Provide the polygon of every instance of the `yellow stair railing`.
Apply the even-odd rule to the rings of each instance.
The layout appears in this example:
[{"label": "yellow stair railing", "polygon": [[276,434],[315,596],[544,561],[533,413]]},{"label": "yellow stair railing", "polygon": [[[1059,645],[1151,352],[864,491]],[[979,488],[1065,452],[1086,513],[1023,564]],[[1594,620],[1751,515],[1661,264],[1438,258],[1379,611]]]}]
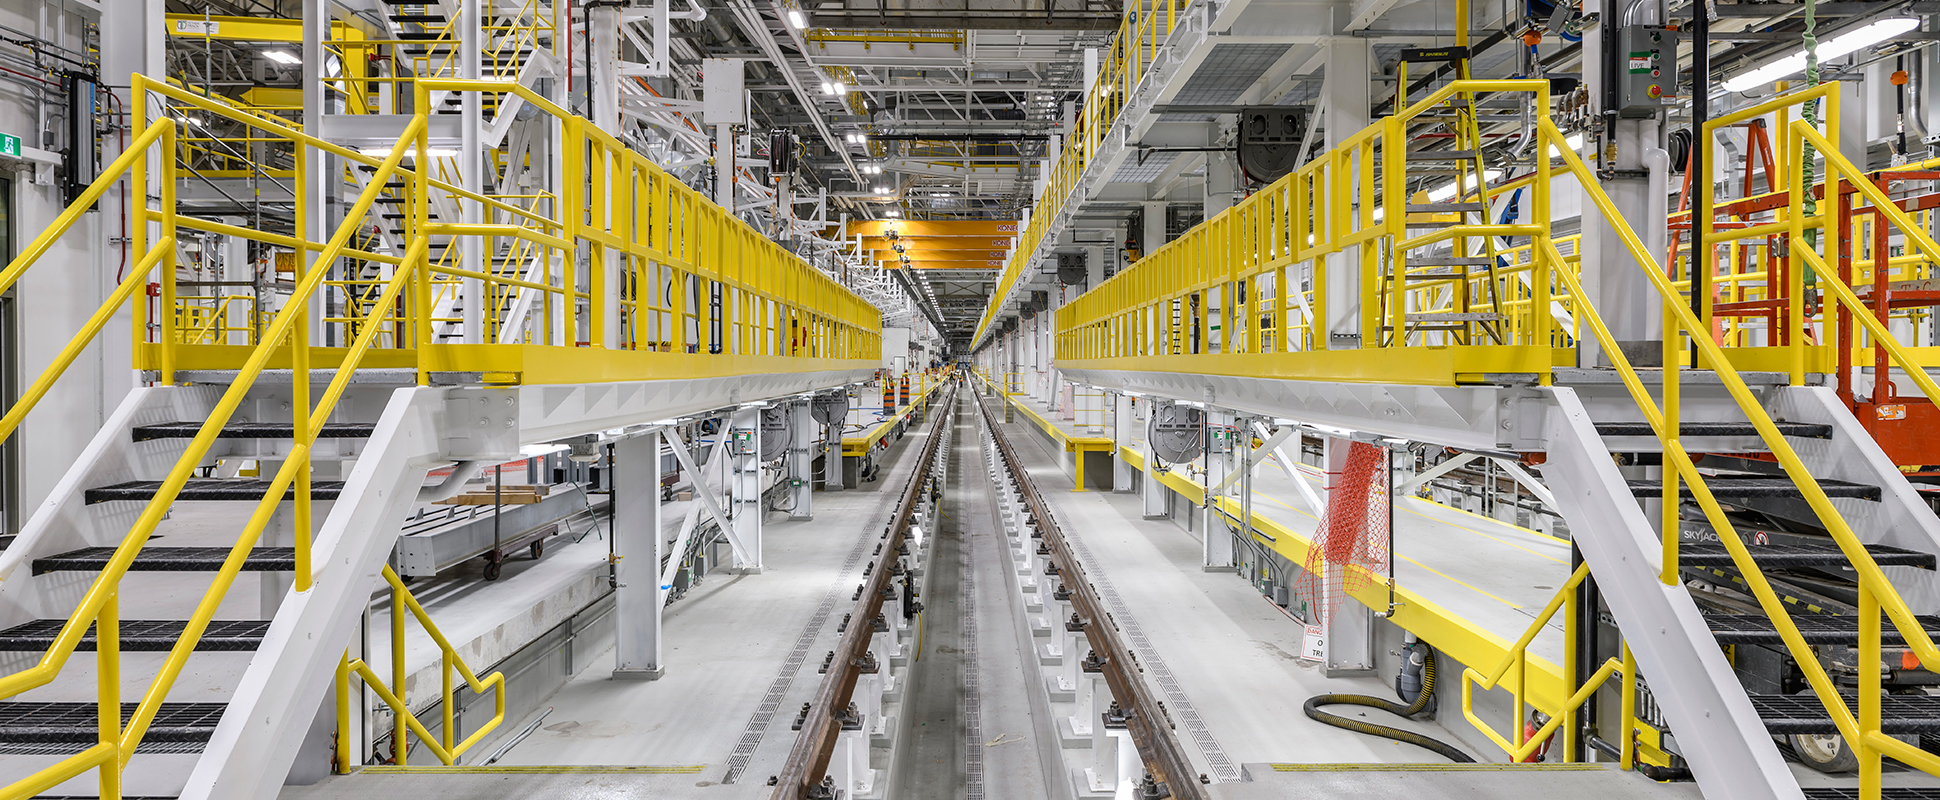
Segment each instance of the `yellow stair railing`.
[{"label": "yellow stair railing", "polygon": [[[533,376],[489,370],[503,352],[534,346],[435,342],[431,284],[438,279],[477,279],[494,291],[533,290],[558,310],[549,352],[582,354],[574,383],[873,367],[880,355],[880,318],[868,303],[676,181],[644,157],[528,89],[496,81],[417,81],[420,101],[431,91],[511,93],[563,122],[568,175],[560,201],[545,210],[449,184],[403,162],[428,163],[429,109],[423,101],[382,158],[328,142],[289,125],[141,75],[133,76],[134,139],[75,202],[0,272],[0,292],[37,266],[95,202],[123,180],[135,198],[159,197],[155,206],[139,202],[133,232],[134,268],[0,419],[0,439],[13,434],[123,306],[131,306],[136,367],[153,370],[155,383],[174,386],[185,369],[234,369],[229,383],[47,648],[30,667],[0,678],[0,698],[12,698],[55,681],[93,628],[97,652],[99,741],[0,790],[0,800],[25,800],[94,769],[102,798],[120,797],[124,772],[241,570],[286,496],[293,504],[296,593],[313,589],[311,451],[358,369],[371,366],[413,367],[424,385],[433,370],[471,367],[511,382]],[[289,368],[293,442],[180,635],[124,723],[118,593],[123,579],[240,407],[270,368]],[[174,202],[181,176],[178,138],[186,111],[230,119],[296,153],[296,231],[286,236],[188,216]],[[177,232],[184,227],[296,252],[293,289],[249,346],[206,343],[205,328],[185,323],[175,260]],[[647,274],[680,287],[666,304],[624,311],[598,269],[583,284],[568,273],[530,281],[431,263],[432,237],[506,237],[565,253],[582,246],[622,258],[627,282]],[[366,664],[345,660],[338,671],[341,690],[353,672],[373,687],[399,720],[398,761],[402,764],[408,728],[448,765],[504,718],[504,677],[478,677],[388,569],[399,627],[407,610],[438,644],[444,659],[443,702],[451,713],[454,671],[472,691],[495,693],[496,716],[464,741],[453,741],[450,723],[435,741],[411,714],[401,681],[385,689]],[[303,197],[306,184],[343,176],[310,174],[306,156],[319,150],[372,173],[333,231],[307,231]],[[333,273],[375,263],[390,271],[380,282],[356,285],[362,300],[340,317],[314,320],[313,300],[331,285]],[[406,247],[400,255],[373,250],[359,234],[370,208],[384,195],[402,200]],[[622,317],[664,316],[651,324],[668,329],[673,354],[600,347],[605,330],[628,322]],[[481,225],[430,224],[427,207],[433,190],[484,205],[498,222]],[[152,280],[159,284],[159,317],[151,327],[146,306],[129,300]],[[342,346],[319,347],[312,328],[318,322],[340,326]],[[331,371],[328,385],[313,400],[312,366]],[[709,294],[724,298],[717,309],[707,306]]]},{"label": "yellow stair railing", "polygon": [[[1856,712],[1844,699],[1680,441],[1680,374],[1689,369],[1714,375],[1853,567],[1858,588],[1859,664],[1880,663],[1882,613],[1925,669],[1940,670],[1940,651],[1745,381],[1711,328],[1629,225],[1546,111],[1547,86],[1541,81],[1457,81],[1401,113],[1377,122],[1331,151],[1176,240],[1057,311],[1057,359],[1068,368],[1129,369],[1398,383],[1444,383],[1470,369],[1532,373],[1549,384],[1551,363],[1573,364],[1576,335],[1554,321],[1550,304],[1561,301],[1577,330],[1588,329],[1656,435],[1664,455],[1665,531],[1676,531],[1684,488],[1701,510],[1838,730],[1859,757],[1862,796],[1877,796],[1884,755],[1940,775],[1940,757],[1881,732],[1882,695],[1878,671],[1860,670]],[[1476,192],[1484,200],[1520,183],[1530,194],[1518,224],[1457,225],[1426,234],[1407,233],[1403,149],[1410,113],[1462,93],[1528,93],[1538,110],[1538,156],[1532,174]],[[1500,252],[1525,272],[1524,314],[1509,329],[1508,344],[1426,348],[1364,336],[1381,324],[1374,311],[1397,312],[1374,293],[1369,256],[1465,235],[1529,237],[1527,246]],[[1798,168],[1788,171],[1789,206],[1763,229],[1789,235],[1792,253],[1814,270],[1830,305],[1844,310],[1927,396],[1940,398],[1940,388],[1917,358],[1833,271],[1805,234],[1828,226],[1828,212],[1807,213],[1803,198],[1815,188],[1832,198],[1843,180],[1928,261],[1940,261],[1940,245],[1837,150],[1837,84],[1790,94],[1746,112],[1758,115],[1816,99],[1828,105],[1824,132],[1801,118],[1786,126],[1787,151],[1823,153],[1826,174],[1815,187]],[[1590,201],[1585,212],[1603,217],[1664,307],[1663,398],[1655,398],[1587,297],[1576,270],[1580,258],[1563,254],[1549,228],[1549,186],[1552,176],[1572,176]],[[1271,296],[1258,288],[1298,286],[1303,266],[1311,279],[1306,293],[1279,292],[1273,315],[1301,307],[1326,330],[1327,255],[1358,248],[1363,255],[1361,345],[1338,351],[1318,335],[1262,339],[1261,330],[1297,331],[1298,325],[1262,325],[1261,314],[1241,314],[1226,298]],[[1610,675],[1624,674],[1630,699],[1637,679],[1632,660],[1606,662],[1535,737],[1502,737],[1477,720],[1467,700],[1472,684],[1489,688],[1521,670],[1535,632],[1565,601],[1561,592],[1502,662],[1486,674],[1471,669],[1464,677],[1464,712],[1511,756],[1525,756]],[[1794,385],[1803,385],[1807,369],[1803,269],[1790,270],[1793,336],[1773,353],[1788,365]],[[1679,579],[1678,535],[1664,536],[1660,579],[1673,586]],[[1367,367],[1326,360],[1337,356],[1366,362],[1385,352],[1411,357]],[[1453,372],[1421,368],[1428,350],[1457,364]],[[1625,713],[1625,754],[1633,754],[1630,713]],[[1519,710],[1527,703],[1518,681],[1511,689]],[[1533,359],[1509,351],[1518,346],[1543,351]],[[1231,288],[1246,281],[1259,281],[1243,295]]]}]

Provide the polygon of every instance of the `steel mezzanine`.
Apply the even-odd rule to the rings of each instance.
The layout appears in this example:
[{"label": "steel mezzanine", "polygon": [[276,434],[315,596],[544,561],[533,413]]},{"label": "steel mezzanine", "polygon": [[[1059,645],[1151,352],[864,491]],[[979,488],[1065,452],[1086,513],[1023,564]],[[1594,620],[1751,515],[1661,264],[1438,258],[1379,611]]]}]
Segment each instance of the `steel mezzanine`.
[{"label": "steel mezzanine", "polygon": [[[235,371],[219,401],[35,665],[0,679],[0,696],[12,697],[55,681],[92,626],[98,653],[99,741],[0,791],[0,798],[26,798],[96,769],[102,798],[120,797],[122,774],[225,596],[286,495],[294,500],[295,592],[312,589],[310,451],[359,367],[406,367],[425,385],[433,372],[472,371],[500,383],[578,383],[867,368],[879,358],[879,319],[863,300],[713,205],[607,134],[522,87],[487,81],[419,80],[417,112],[382,159],[340,146],[289,125],[136,74],[133,141],[96,181],[0,274],[0,289],[14,285],[115,185],[126,177],[134,196],[146,198],[153,180],[159,204],[139,207],[131,246],[136,266],[0,420],[0,435],[10,435],[138,290],[153,285],[161,313],[133,303],[134,364],[171,386],[187,368]],[[266,369],[290,368],[294,443],[180,636],[124,726],[118,634],[120,582]],[[370,174],[342,220],[321,243],[303,228],[305,184],[333,177],[309,174],[304,157],[295,159],[296,230],[289,236],[193,218],[175,206],[186,110],[232,119],[288,155],[320,150]],[[549,214],[407,169],[407,158],[428,165],[429,91],[511,93],[554,117],[568,153],[562,199]],[[296,254],[293,287],[250,345],[202,344],[208,338],[183,326],[178,306],[175,241],[182,228],[248,239],[263,248]],[[521,344],[438,343],[432,334],[430,286],[434,272],[537,292],[555,312],[543,330],[526,318]],[[598,262],[609,252],[626,263],[617,286],[597,269],[558,269],[531,281],[432,264],[433,240],[502,235]],[[465,741],[432,741],[397,692],[378,687],[404,727],[423,737],[447,764],[503,718],[503,678],[475,675],[388,572],[401,604],[394,623],[401,629],[406,607],[438,641],[444,658],[444,707],[452,708],[454,669],[472,691],[495,691],[499,715]],[[387,198],[404,208],[405,247],[364,249],[359,234],[373,205]],[[341,316],[323,316],[319,301],[333,277],[375,264],[380,278]],[[429,222],[432,193],[487,206],[501,223],[465,226]],[[312,404],[312,367],[334,370],[330,383]],[[599,347],[607,329],[664,334],[620,337],[620,348]],[[338,672],[341,690],[352,671],[371,681],[369,667],[346,660]],[[323,336],[345,344],[316,346]],[[164,115],[150,123],[151,104]]]},{"label": "steel mezzanine", "polygon": [[[1539,149],[1562,159],[1537,158],[1524,225],[1455,225],[1413,237],[1401,188],[1408,175],[1403,142],[1409,110],[1380,122],[1057,311],[1058,362],[1069,368],[1423,385],[1486,382],[1486,373],[1524,373],[1547,385],[1551,366],[1574,363],[1574,345],[1587,328],[1645,418],[1665,455],[1663,493],[1667,523],[1676,530],[1680,494],[1687,488],[1842,736],[1860,757],[1861,796],[1879,797],[1882,756],[1888,755],[1929,773],[1940,774],[1940,758],[1881,732],[1880,675],[1862,670],[1855,712],[1843,698],[1681,443],[1679,376],[1689,370],[1714,375],[1855,570],[1859,591],[1859,663],[1879,663],[1882,612],[1923,667],[1940,668],[1940,651],[1739,373],[1739,362],[1783,365],[1798,386],[1811,364],[1827,361],[1806,335],[1804,268],[1788,271],[1789,335],[1759,348],[1724,348],[1709,321],[1646,249],[1546,113],[1546,86],[1533,81],[1458,81],[1411,109],[1425,109],[1464,92],[1530,92],[1539,109]],[[1837,85],[1828,83],[1746,111],[1754,115],[1816,100],[1828,106],[1823,130],[1802,118],[1785,125],[1787,152],[1820,151],[1826,172],[1816,186],[1804,168],[1787,168],[1787,203],[1767,223],[1719,232],[1705,219],[1700,234],[1707,243],[1783,232],[1824,293],[1821,326],[1858,323],[1879,353],[1933,397],[1940,391],[1912,350],[1901,345],[1816,246],[1837,247],[1836,236],[1807,237],[1835,223],[1834,214],[1804,205],[1809,192],[1836,198],[1848,183],[1881,224],[1897,228],[1905,249],[1940,262],[1940,246],[1864,172],[1837,152]],[[1516,297],[1527,300],[1522,312],[1505,318],[1501,344],[1470,345],[1447,335],[1370,336],[1386,319],[1390,331],[1404,331],[1409,313],[1448,308],[1449,296],[1385,283],[1376,265],[1392,258],[1390,276],[1408,274],[1402,254],[1425,243],[1465,236],[1527,237],[1531,255]],[[1548,185],[1553,176],[1570,176],[1640,267],[1664,308],[1664,364],[1661,403],[1622,352],[1551,235]],[[1326,329],[1330,254],[1358,250],[1359,347],[1334,350]],[[1520,676],[1527,636],[1488,675],[1471,669],[1464,681],[1491,686],[1515,669],[1513,692],[1518,709],[1526,702]],[[1613,673],[1635,682],[1634,660],[1604,663],[1587,685],[1573,690],[1552,729]],[[1660,579],[1669,586],[1678,583],[1678,537],[1664,537]],[[1518,729],[1511,740],[1489,733],[1511,756],[1528,752],[1535,744]],[[1485,203],[1504,188],[1483,185],[1476,194]],[[1281,323],[1296,311],[1306,311],[1307,326]]]}]

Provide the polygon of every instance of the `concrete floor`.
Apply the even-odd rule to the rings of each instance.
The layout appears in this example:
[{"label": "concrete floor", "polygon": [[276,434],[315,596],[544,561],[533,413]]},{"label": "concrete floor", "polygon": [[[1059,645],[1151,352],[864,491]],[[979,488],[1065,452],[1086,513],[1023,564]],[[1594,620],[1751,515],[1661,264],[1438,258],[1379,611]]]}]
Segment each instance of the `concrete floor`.
[{"label": "concrete floor", "polygon": [[[434,791],[475,798],[518,797],[552,793],[557,786],[579,797],[766,797],[766,778],[777,771],[796,735],[788,728],[793,712],[814,693],[820,678],[811,662],[784,676],[786,661],[805,634],[811,640],[806,652],[814,657],[834,647],[836,627],[861,568],[861,558],[895,506],[894,488],[901,487],[926,434],[918,429],[892,447],[881,479],[855,490],[815,494],[815,520],[798,522],[771,515],[764,530],[765,571],[758,575],[713,575],[665,611],[667,676],[652,682],[613,681],[611,652],[595,658],[550,701],[544,724],[500,760],[500,767],[543,766],[653,765],[700,768],[698,772],[671,774],[592,772],[538,775],[486,771],[435,776],[453,782]],[[419,775],[362,774],[332,778],[312,787],[290,787],[282,796],[299,800],[414,792],[426,779]],[[743,740],[753,740],[753,752],[736,784],[724,784],[732,753]],[[758,707],[773,694],[784,711],[764,725],[752,724]],[[818,608],[833,599],[834,614],[817,620]],[[529,720],[507,721],[507,729],[520,730]]]},{"label": "concrete floor", "polygon": [[[1086,572],[1105,575],[1114,584],[1130,618],[1138,623],[1203,721],[1218,749],[1230,762],[1357,762],[1426,761],[1440,757],[1397,742],[1352,734],[1307,719],[1300,708],[1308,696],[1339,691],[1392,697],[1392,688],[1375,678],[1327,678],[1314,663],[1297,660],[1304,629],[1245,582],[1230,574],[1201,571],[1201,541],[1169,520],[1144,520],[1137,495],[1070,491],[1072,484],[1043,440],[1022,430],[1031,423],[1021,421],[1003,425],[1067,536],[1083,542],[1094,560]],[[1378,722],[1448,740],[1451,735],[1438,724],[1404,720],[1370,710]],[[1196,748],[1182,723],[1178,727],[1200,771],[1215,775],[1204,748]],[[1178,723],[1182,709],[1169,698],[1166,703]]]}]

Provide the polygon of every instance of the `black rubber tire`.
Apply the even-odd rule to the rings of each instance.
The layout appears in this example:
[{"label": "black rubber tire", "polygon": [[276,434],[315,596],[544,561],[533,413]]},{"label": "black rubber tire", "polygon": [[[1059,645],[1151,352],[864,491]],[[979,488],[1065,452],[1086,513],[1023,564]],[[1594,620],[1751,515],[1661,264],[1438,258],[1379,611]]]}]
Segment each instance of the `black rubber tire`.
[{"label": "black rubber tire", "polygon": [[1801,764],[1815,771],[1830,774],[1842,774],[1856,772],[1859,766],[1856,755],[1842,736],[1836,734],[1828,735],[1791,734],[1788,741]]},{"label": "black rubber tire", "polygon": [[495,581],[501,576],[502,570],[502,563],[498,558],[491,556],[487,556],[487,562],[483,570],[483,576],[486,581]]},{"label": "black rubber tire", "polygon": [[545,548],[544,539],[538,539],[529,544],[529,551],[532,558],[536,560],[542,557]]}]

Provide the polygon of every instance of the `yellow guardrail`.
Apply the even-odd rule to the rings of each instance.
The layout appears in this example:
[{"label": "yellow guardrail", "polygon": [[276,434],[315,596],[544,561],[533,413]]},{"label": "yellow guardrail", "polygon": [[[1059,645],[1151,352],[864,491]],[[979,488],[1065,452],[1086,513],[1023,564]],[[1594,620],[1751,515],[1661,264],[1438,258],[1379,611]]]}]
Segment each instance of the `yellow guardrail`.
[{"label": "yellow guardrail", "polygon": [[[1675,529],[1686,486],[1837,728],[1859,757],[1861,794],[1877,797],[1883,755],[1940,775],[1940,757],[1882,733],[1879,672],[1860,670],[1856,713],[1847,704],[1680,442],[1680,374],[1692,368],[1715,376],[1854,568],[1860,636],[1858,664],[1880,663],[1882,612],[1925,669],[1940,670],[1940,651],[1741,376],[1713,329],[1635,233],[1548,115],[1540,81],[1456,81],[1410,110],[1423,109],[1464,92],[1532,92],[1537,100],[1538,151],[1562,159],[1537,158],[1526,225],[1456,226],[1409,238],[1400,197],[1406,167],[1399,154],[1408,113],[1382,120],[1258,195],[1203,225],[1058,311],[1059,361],[1112,369],[1115,358],[1140,357],[1141,369],[1329,380],[1272,361],[1295,353],[1264,347],[1256,334],[1232,336],[1230,348],[1209,334],[1256,324],[1258,313],[1234,318],[1236,303],[1218,303],[1219,327],[1214,328],[1206,296],[1273,270],[1279,287],[1288,266],[1311,260],[1313,318],[1327,320],[1325,255],[1363,247],[1362,331],[1375,331],[1379,314],[1404,315],[1408,310],[1375,294],[1370,254],[1465,235],[1529,236],[1527,314],[1503,336],[1512,345],[1548,349],[1574,339],[1543,310],[1565,296],[1574,325],[1588,329],[1656,435],[1664,455],[1663,503],[1667,529]],[[1829,302],[1828,315],[1849,317],[1928,396],[1940,397],[1940,386],[1816,249],[1837,246],[1834,236],[1808,237],[1828,227],[1831,214],[1805,208],[1808,192],[1836,198],[1844,181],[1922,258],[1940,261],[1940,245],[1861,170],[1837,151],[1838,88],[1828,83],[1744,110],[1718,124],[1808,102],[1824,103],[1824,132],[1803,118],[1788,123],[1784,152],[1800,155],[1786,171],[1787,204],[1759,229],[1785,235],[1798,262],[1788,273],[1790,342],[1778,349],[1796,385],[1805,382],[1804,277],[1809,267]],[[1601,214],[1663,305],[1665,326],[1661,400],[1653,394],[1588,299],[1572,263],[1549,232],[1548,190],[1552,174],[1573,178],[1589,201],[1585,214]],[[1474,721],[1469,685],[1493,686],[1521,666],[1538,621],[1491,674],[1465,674],[1464,714]],[[1614,673],[1634,683],[1633,661],[1602,664],[1590,684],[1574,689],[1563,707],[1572,709]],[[1677,583],[1679,537],[1665,536],[1660,578],[1667,584]],[[1399,383],[1434,383],[1446,374],[1397,371],[1390,363],[1376,379]],[[1510,755],[1526,755],[1533,745],[1519,734],[1509,740],[1482,726]],[[1342,354],[1362,358],[1409,343],[1366,341]],[[1805,177],[1812,149],[1823,155],[1824,176],[1815,184]],[[1697,234],[1710,243],[1720,236],[1710,219],[1700,215]],[[1512,371],[1536,373],[1547,381],[1547,357]],[[1444,350],[1500,350],[1504,345],[1459,345]],[[1519,677],[1512,690],[1518,710],[1526,706]],[[1630,714],[1626,713],[1625,754],[1632,754]],[[1560,592],[1544,619],[1565,602]],[[1378,196],[1371,176],[1382,174]]]},{"label": "yellow guardrail", "polygon": [[1031,218],[1020,233],[1012,255],[1001,272],[990,301],[980,319],[972,342],[980,342],[995,319],[997,310],[1024,273],[1038,245],[1042,241],[1110,129],[1184,12],[1191,8],[1189,0],[1133,0],[1127,3],[1124,18],[1080,107],[1080,111],[1059,158],[1031,210]]},{"label": "yellow guardrail", "polygon": [[[1490,373],[1534,373],[1546,382],[1551,366],[1569,359],[1579,295],[1559,285],[1553,273],[1577,269],[1578,261],[1533,245],[1549,236],[1551,160],[1539,158],[1525,180],[1447,186],[1455,199],[1485,207],[1510,192],[1523,192],[1521,223],[1498,224],[1426,219],[1403,187],[1413,176],[1401,153],[1408,151],[1409,127],[1422,115],[1447,103],[1485,93],[1522,99],[1547,116],[1547,83],[1533,80],[1456,81],[1355,134],[1343,143],[1152,253],[1056,311],[1056,359],[1066,368],[1123,368],[1134,357],[1151,369],[1186,368],[1214,355],[1228,374],[1361,381],[1456,383]],[[1318,332],[1328,330],[1335,280],[1355,287],[1360,344],[1344,348]],[[1410,251],[1446,242],[1452,257],[1489,264],[1453,272],[1440,265],[1412,268]],[[1335,275],[1339,253],[1359,257],[1355,275]],[[1495,242],[1528,238],[1533,242],[1505,248]]]},{"label": "yellow guardrail", "polygon": [[[503,722],[506,707],[504,675],[496,671],[481,681],[450,642],[432,623],[428,614],[388,564],[381,572],[392,591],[391,624],[393,681],[388,688],[364,659],[354,659],[346,652],[336,676],[337,713],[336,762],[340,773],[347,773],[354,762],[350,749],[351,681],[352,674],[369,687],[392,709],[394,729],[392,735],[393,765],[406,767],[410,748],[408,734],[415,734],[445,767],[454,765],[458,758]],[[405,624],[407,609],[433,640],[440,650],[442,720],[440,734],[435,737],[411,710],[406,695]],[[495,716],[464,739],[454,742],[456,726],[454,670],[470,690],[479,694],[494,692]]]},{"label": "yellow guardrail", "polygon": [[[119,797],[124,770],[283,499],[292,498],[295,560],[293,591],[309,591],[314,581],[310,453],[359,367],[406,366],[426,384],[433,369],[473,369],[505,375],[573,383],[856,368],[879,363],[879,316],[865,301],[676,181],[639,154],[523,87],[486,81],[418,80],[419,108],[382,158],[323,141],[288,124],[137,74],[131,83],[134,138],[81,196],[0,272],[0,292],[20,281],[106,192],[125,179],[140,204],[132,234],[133,269],[0,419],[0,438],[12,435],[107,323],[151,280],[159,284],[158,312],[133,302],[134,360],[162,385],[175,384],[184,368],[231,368],[234,377],[36,664],[0,679],[0,697],[15,697],[56,680],[91,628],[97,631],[99,742],[0,789],[0,800],[23,800],[96,769],[102,797]],[[123,578],[267,368],[289,368],[293,444],[159,669],[123,723],[118,592]],[[513,93],[562,122],[568,175],[560,201],[540,210],[515,195],[487,196],[403,164],[428,164],[429,92]],[[187,111],[239,121],[255,137],[276,137],[297,154],[295,232],[275,234],[188,216],[178,210],[174,196],[184,173],[178,139]],[[292,287],[250,345],[206,344],[208,325],[192,321],[196,300],[177,291],[176,243],[180,228],[237,237],[296,254]],[[466,279],[552,296],[559,306],[542,360],[564,362],[547,370],[502,358],[536,345],[434,342],[433,282]],[[620,261],[620,285],[612,285],[596,267],[586,282],[553,271],[536,282],[432,264],[431,247],[484,236],[507,237],[566,252],[585,246],[597,264],[609,256]],[[447,764],[504,717],[503,678],[475,676],[389,570],[399,626],[407,609],[438,643],[445,657],[444,702],[452,709],[454,669],[474,692],[497,692],[497,716],[463,742],[431,741],[421,727],[413,728]],[[330,153],[370,175],[334,231],[306,231],[305,185],[334,177],[310,173],[309,154]],[[398,201],[405,214],[402,252],[388,252],[361,231],[380,197]],[[490,225],[433,224],[428,214],[433,191],[486,207]],[[655,352],[636,337],[605,347],[606,333],[627,327],[666,331],[673,352]],[[371,683],[401,719],[412,716],[404,698],[376,684],[366,665],[344,662],[340,682],[352,671]],[[357,296],[340,317],[312,318],[314,301],[329,290]],[[332,368],[331,381],[313,401],[312,366]],[[331,326],[344,347],[315,346],[316,329]],[[591,311],[570,313],[584,299]]]}]

